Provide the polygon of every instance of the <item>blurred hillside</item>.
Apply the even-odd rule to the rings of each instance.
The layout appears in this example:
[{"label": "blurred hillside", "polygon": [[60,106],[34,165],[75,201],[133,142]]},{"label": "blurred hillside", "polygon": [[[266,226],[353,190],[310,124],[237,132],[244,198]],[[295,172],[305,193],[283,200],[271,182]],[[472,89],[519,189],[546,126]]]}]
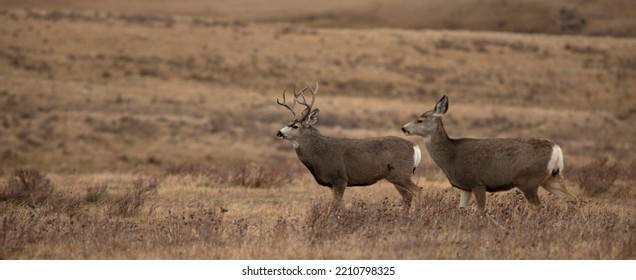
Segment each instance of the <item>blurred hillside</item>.
[{"label": "blurred hillside", "polygon": [[[329,1],[317,8],[294,1],[275,0],[263,7],[245,1],[54,1],[4,1],[0,6],[0,169],[9,170],[18,166],[33,166],[51,171],[109,171],[164,168],[185,163],[224,164],[259,160],[302,169],[288,143],[275,138],[275,133],[291,116],[274,101],[291,82],[321,82],[317,105],[322,111],[318,126],[325,135],[349,137],[400,135],[399,127],[430,108],[444,93],[450,96],[450,111],[445,123],[452,137],[536,137],[553,139],[563,146],[570,164],[584,164],[597,157],[630,163],[634,158],[636,107],[636,39],[629,38],[470,31],[356,28],[335,28],[384,26],[425,27],[414,23],[427,18],[408,15],[409,11],[436,10],[431,15],[458,14],[440,1],[416,2],[377,2],[370,7],[366,1]],[[548,15],[556,15],[561,7],[575,7],[581,14],[592,8],[600,16],[612,1],[584,1],[585,10],[577,1],[533,1],[535,9],[517,9],[515,19],[532,21],[532,11],[543,10],[546,16],[543,32],[562,33]],[[528,6],[530,1],[453,1],[454,5],[497,5],[508,8]],[[601,27],[588,16],[587,24],[578,33],[591,33]],[[610,11],[614,20],[631,11],[624,5]],[[485,12],[500,16],[511,14],[495,9],[466,9],[461,11]],[[629,29],[630,21],[624,21],[620,26]],[[476,29],[488,29],[485,21]],[[422,139],[408,137],[416,143]],[[472,17],[455,16],[467,20]]]},{"label": "blurred hillside", "polygon": [[316,27],[349,28],[388,27],[392,28],[497,31],[529,33],[569,34],[636,37],[636,1],[627,0],[456,0],[452,1],[440,0],[377,0],[373,1],[361,0],[324,0],[318,4],[312,1],[282,0],[259,1],[255,0],[237,0],[233,1],[197,0],[172,1],[166,0],[148,0],[126,1],[121,0],[101,1],[82,1],[74,0],[58,1],[36,0],[5,0],[0,3],[0,8],[32,8],[47,9],[92,10],[108,12],[162,16],[171,15],[223,18],[250,21],[281,22],[294,22]]}]

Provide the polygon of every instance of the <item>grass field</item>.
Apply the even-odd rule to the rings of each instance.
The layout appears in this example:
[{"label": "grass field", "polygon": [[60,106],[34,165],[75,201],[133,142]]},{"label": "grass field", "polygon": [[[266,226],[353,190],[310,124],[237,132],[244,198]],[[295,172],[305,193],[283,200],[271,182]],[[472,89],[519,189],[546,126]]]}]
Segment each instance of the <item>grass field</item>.
[{"label": "grass field", "polygon": [[[501,16],[527,15],[525,26],[539,26],[527,30],[513,24],[476,23],[461,9],[434,1],[425,2],[464,20],[454,25],[437,25],[392,6],[389,0],[373,6],[364,1],[335,1],[315,9],[281,0],[264,9],[250,9],[247,0],[210,6],[196,1],[156,4],[142,2],[126,7],[121,0],[89,5],[81,1],[3,1],[0,11],[0,258],[9,259],[636,259],[636,189],[636,128],[636,42],[632,9],[603,6],[613,1],[589,1],[589,6],[578,6],[579,1],[536,3],[537,9],[557,16],[562,6],[587,19],[579,30],[564,30],[558,20],[543,22],[519,11],[528,1],[511,1]],[[444,124],[451,137],[535,137],[552,139],[564,149],[568,189],[580,198],[578,205],[567,204],[543,192],[540,214],[528,218],[528,204],[517,190],[489,195],[488,210],[507,230],[501,230],[480,218],[476,210],[457,210],[459,196],[425,152],[414,181],[424,189],[408,216],[400,212],[400,196],[388,182],[346,190],[344,206],[328,217],[323,216],[331,198],[330,190],[318,185],[297,158],[290,144],[275,137],[276,132],[291,120],[290,113],[274,103],[286,86],[319,80],[321,89],[315,105],[322,110],[317,127],[325,135],[355,138],[391,135],[402,137],[400,127],[431,107],[445,93],[451,100]],[[494,11],[487,4],[474,12]],[[412,141],[424,146],[420,138],[408,137]]]}]

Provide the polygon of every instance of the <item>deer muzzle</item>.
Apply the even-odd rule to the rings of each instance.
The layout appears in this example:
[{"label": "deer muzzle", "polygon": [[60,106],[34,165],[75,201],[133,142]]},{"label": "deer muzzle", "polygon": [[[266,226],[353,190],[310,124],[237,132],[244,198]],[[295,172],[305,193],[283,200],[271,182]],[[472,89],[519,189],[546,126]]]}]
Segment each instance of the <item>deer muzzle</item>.
[{"label": "deer muzzle", "polygon": [[402,127],[401,129],[405,135],[409,135],[412,133],[407,129],[405,128],[407,127]]}]

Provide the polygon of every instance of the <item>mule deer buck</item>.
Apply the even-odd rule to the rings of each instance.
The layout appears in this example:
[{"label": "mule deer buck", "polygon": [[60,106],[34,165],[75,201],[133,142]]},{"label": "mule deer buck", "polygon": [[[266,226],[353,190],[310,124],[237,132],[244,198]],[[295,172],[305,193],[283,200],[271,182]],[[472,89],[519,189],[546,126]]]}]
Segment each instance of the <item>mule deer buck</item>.
[{"label": "mule deer buck", "polygon": [[558,145],[548,140],[511,138],[487,139],[455,139],[449,138],[443,126],[442,117],[448,110],[448,98],[444,95],[432,110],[424,113],[415,120],[402,127],[402,131],[407,135],[418,135],[423,137],[428,151],[432,159],[443,171],[452,186],[461,190],[460,208],[467,207],[472,194],[474,193],[479,210],[493,222],[498,225],[485,209],[486,201],[486,192],[506,191],[516,187],[521,190],[528,201],[537,211],[540,205],[538,191],[539,185],[551,193],[562,199],[577,201],[575,197],[566,191],[561,174],[563,167],[563,157],[561,149]]},{"label": "mule deer buck", "polygon": [[[313,107],[318,88],[317,81],[314,89],[309,84],[297,94],[294,86],[293,101],[288,104],[283,90],[283,102],[277,99],[277,103],[290,111],[294,117],[293,121],[277,132],[277,137],[291,142],[300,161],[304,164],[314,177],[318,184],[331,188],[333,196],[333,205],[341,203],[346,187],[372,185],[383,178],[392,183],[403,198],[404,211],[408,212],[413,196],[419,193],[420,189],[410,178],[419,164],[421,157],[421,152],[418,146],[407,140],[392,136],[377,138],[351,139],[323,136],[313,125],[317,123],[319,110]],[[296,117],[294,110],[296,103],[305,107],[300,116]],[[305,96],[305,92],[308,88],[311,92],[310,103]]]}]

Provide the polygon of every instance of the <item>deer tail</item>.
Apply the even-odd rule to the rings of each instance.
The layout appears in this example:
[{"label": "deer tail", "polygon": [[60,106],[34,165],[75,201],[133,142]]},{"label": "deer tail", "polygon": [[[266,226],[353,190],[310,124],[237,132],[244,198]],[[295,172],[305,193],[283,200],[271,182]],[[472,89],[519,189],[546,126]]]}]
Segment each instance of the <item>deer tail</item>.
[{"label": "deer tail", "polygon": [[417,144],[414,144],[413,148],[414,150],[414,159],[413,174],[419,165],[420,164],[422,155],[421,154],[421,150]]},{"label": "deer tail", "polygon": [[548,171],[553,177],[558,175],[562,172],[564,165],[563,160],[563,156],[561,148],[557,145],[554,145],[552,150],[552,154],[549,162],[547,167]]}]

